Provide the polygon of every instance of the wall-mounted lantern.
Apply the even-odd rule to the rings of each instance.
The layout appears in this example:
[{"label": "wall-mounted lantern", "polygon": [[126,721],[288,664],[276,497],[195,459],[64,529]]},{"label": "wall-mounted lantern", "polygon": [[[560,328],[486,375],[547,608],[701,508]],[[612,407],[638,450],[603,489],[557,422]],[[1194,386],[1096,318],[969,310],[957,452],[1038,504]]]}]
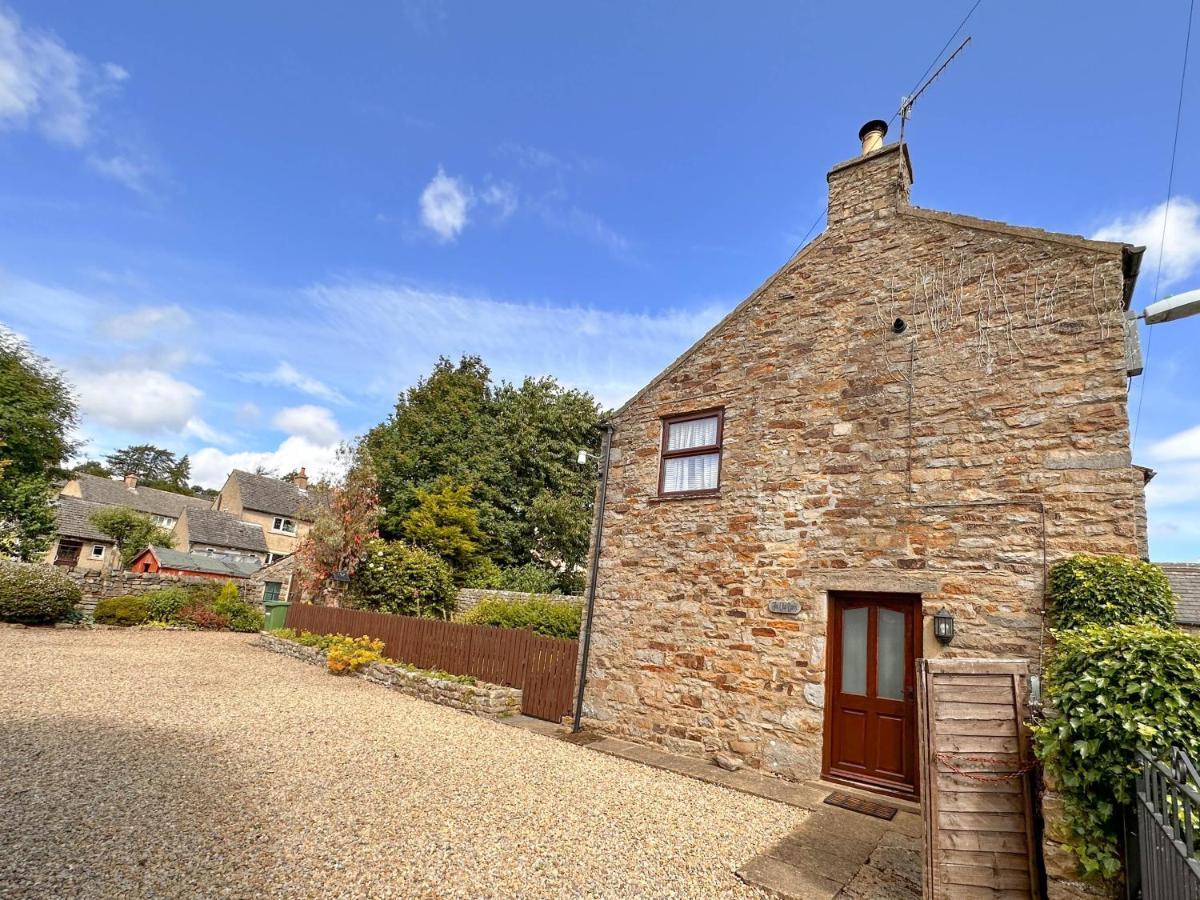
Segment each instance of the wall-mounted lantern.
[{"label": "wall-mounted lantern", "polygon": [[934,635],[941,644],[946,645],[950,644],[953,639],[955,632],[955,621],[953,616],[943,607],[934,615],[933,620]]}]

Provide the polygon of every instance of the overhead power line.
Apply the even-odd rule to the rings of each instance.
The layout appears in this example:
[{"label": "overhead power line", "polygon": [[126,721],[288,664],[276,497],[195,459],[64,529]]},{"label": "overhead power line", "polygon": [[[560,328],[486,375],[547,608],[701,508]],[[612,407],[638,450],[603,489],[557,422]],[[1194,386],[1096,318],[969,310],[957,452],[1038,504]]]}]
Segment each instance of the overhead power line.
[{"label": "overhead power line", "polygon": [[[1170,209],[1173,193],[1173,184],[1182,115],[1190,48],[1190,41],[1195,4],[1195,0],[1189,0],[1183,59],[1179,84],[1174,133],[1172,144],[1166,195],[1152,302],[1156,302],[1159,298],[1162,267]],[[1131,443],[1131,450],[1136,447],[1143,402],[1147,388],[1154,329],[1148,329],[1146,350]]]}]

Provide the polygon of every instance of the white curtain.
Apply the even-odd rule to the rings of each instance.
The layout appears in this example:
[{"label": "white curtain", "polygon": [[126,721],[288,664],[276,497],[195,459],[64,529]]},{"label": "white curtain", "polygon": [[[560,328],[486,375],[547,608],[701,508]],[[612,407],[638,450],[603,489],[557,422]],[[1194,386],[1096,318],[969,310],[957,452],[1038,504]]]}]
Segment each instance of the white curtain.
[{"label": "white curtain", "polygon": [[669,430],[667,449],[671,451],[717,444],[717,416],[707,418],[671,424]]},{"label": "white curtain", "polygon": [[[676,458],[669,458],[664,461],[664,471],[663,488],[664,492],[678,492],[716,489],[719,464],[719,452],[695,456]],[[709,443],[715,440],[715,433]]]}]

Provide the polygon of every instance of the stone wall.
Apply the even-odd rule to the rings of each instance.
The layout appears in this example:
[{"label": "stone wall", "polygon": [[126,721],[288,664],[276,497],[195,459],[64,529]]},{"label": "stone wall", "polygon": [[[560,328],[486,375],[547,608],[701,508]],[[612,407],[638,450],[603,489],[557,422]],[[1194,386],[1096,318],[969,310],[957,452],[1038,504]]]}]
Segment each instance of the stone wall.
[{"label": "stone wall", "polygon": [[[214,583],[214,579],[191,576],[181,576],[158,573],[106,572],[84,569],[62,569],[61,571],[79,585],[83,595],[79,610],[90,620],[98,600],[127,595],[136,595],[165,587],[185,585],[210,585]],[[241,596],[249,602],[262,605],[262,585],[250,581],[233,579],[238,585]]]},{"label": "stone wall", "polygon": [[[359,677],[419,699],[454,708],[475,715],[491,718],[503,718],[518,714],[521,707],[521,693],[519,689],[484,683],[469,684],[439,679],[431,674],[382,663],[371,663],[355,674]],[[259,634],[258,646],[322,667],[326,665],[325,655],[319,650],[267,634]]]},{"label": "stone wall", "polygon": [[1081,879],[1076,859],[1066,842],[1068,834],[1061,797],[1048,786],[1041,798],[1043,826],[1042,843],[1042,856],[1047,882],[1047,900],[1092,900],[1096,898],[1112,900],[1121,894],[1115,886]]},{"label": "stone wall", "polygon": [[584,597],[577,595],[551,595],[523,592],[497,590],[493,589],[472,589],[464,588],[458,590],[455,609],[455,617],[460,616],[474,607],[482,600],[488,598],[498,598],[506,600],[526,600],[536,597],[549,597],[550,599],[570,602],[583,603]]},{"label": "stone wall", "polygon": [[[615,415],[605,525],[585,707],[588,727],[700,757],[731,751],[756,768],[804,779],[820,774],[824,725],[827,612],[831,590],[921,593],[927,657],[940,653],[928,621],[943,606],[958,623],[951,655],[1038,659],[1043,633],[1043,564],[1079,551],[1141,555],[1137,523],[1143,496],[1143,474],[1131,465],[1126,400],[1124,247],[909,207],[907,154],[893,147],[836,168],[830,175],[830,228]],[[657,496],[663,416],[723,408],[723,452],[717,493],[683,498]],[[792,616],[769,612],[772,600],[799,604]]]}]

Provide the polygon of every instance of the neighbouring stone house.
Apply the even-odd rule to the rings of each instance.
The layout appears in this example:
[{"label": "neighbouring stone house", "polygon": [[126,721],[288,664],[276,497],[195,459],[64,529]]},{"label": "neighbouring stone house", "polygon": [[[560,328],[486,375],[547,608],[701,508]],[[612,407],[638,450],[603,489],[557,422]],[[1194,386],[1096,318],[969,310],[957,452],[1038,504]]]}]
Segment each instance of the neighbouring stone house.
[{"label": "neighbouring stone house", "polygon": [[296,559],[294,554],[277,559],[271,563],[262,567],[250,577],[254,581],[263,585],[263,599],[269,601],[277,601],[286,602],[292,598],[292,590]]},{"label": "neighbouring stone house", "polygon": [[[1045,567],[1078,551],[1145,555],[1144,471],[1132,465],[1126,407],[1127,378],[1138,371],[1135,334],[1126,315],[1143,249],[913,207],[909,201],[912,171],[907,145],[882,145],[883,122],[863,129],[864,153],[829,170],[828,227],[614,415],[584,713],[588,727],[695,756],[733,753],[753,767],[795,778],[827,777],[910,798],[917,790],[914,659],[939,653],[1041,660]],[[933,637],[931,619],[945,608],[957,630],[946,648]]]},{"label": "neighbouring stone house", "polygon": [[259,567],[266,562],[269,553],[266,537],[260,524],[253,522],[246,522],[227,512],[214,509],[187,509],[171,531],[173,549],[185,552],[197,552],[253,560]]},{"label": "neighbouring stone house", "polygon": [[147,514],[162,527],[171,529],[187,508],[207,508],[211,504],[208,500],[140,486],[136,476],[128,475],[120,480],[86,474],[79,474],[72,477],[64,484],[56,501],[56,535],[44,557],[44,561],[60,566],[93,569],[116,568],[119,564],[119,555],[111,538],[98,532],[90,523],[90,514],[104,507],[125,507]]},{"label": "neighbouring stone house", "polygon": [[266,561],[270,562],[293,553],[311,526],[311,514],[309,510],[308,481],[304,467],[288,481],[237,470],[231,472],[213,504],[214,509],[224,511],[245,522],[258,525],[265,536],[267,555]]},{"label": "neighbouring stone house", "polygon": [[105,507],[101,504],[93,503],[70,496],[60,496],[55,503],[56,534],[44,558],[45,562],[64,567],[103,571],[117,567],[120,561],[120,554],[112,538],[98,530],[91,522],[91,514]]},{"label": "neighbouring stone house", "polygon": [[1200,563],[1160,563],[1159,567],[1163,570],[1177,599],[1176,617],[1178,624],[1186,630],[1200,634]]},{"label": "neighbouring stone house", "polygon": [[200,551],[187,552],[168,548],[157,547],[152,545],[139,553],[129,564],[129,571],[139,574],[157,574],[198,577],[219,580],[240,580],[248,578],[260,569],[260,563],[257,558]]}]

